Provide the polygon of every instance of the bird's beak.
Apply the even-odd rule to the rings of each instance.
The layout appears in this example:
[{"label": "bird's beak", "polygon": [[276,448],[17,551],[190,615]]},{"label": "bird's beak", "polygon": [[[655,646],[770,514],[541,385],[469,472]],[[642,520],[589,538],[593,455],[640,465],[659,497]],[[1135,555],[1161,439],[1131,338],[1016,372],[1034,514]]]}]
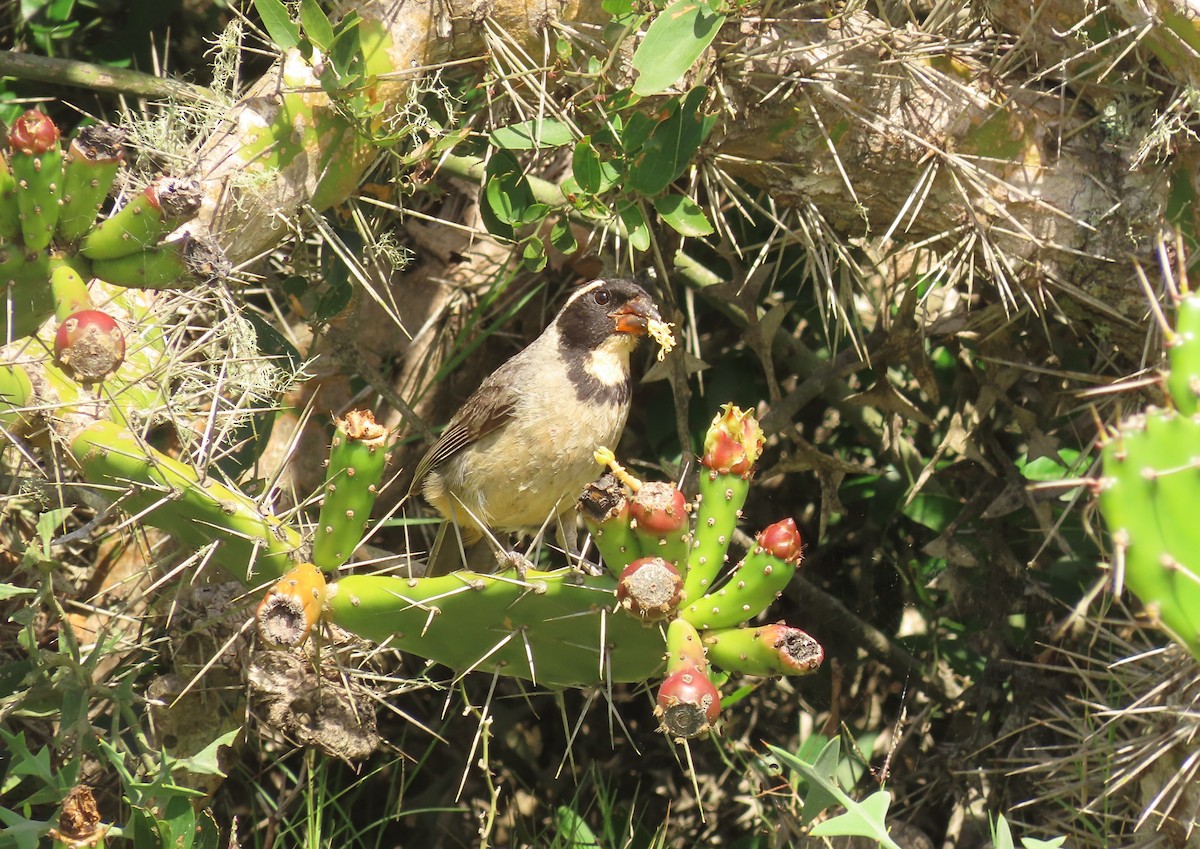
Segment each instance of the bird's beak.
[{"label": "bird's beak", "polygon": [[650,319],[661,321],[661,317],[656,307],[648,297],[638,296],[607,315],[613,319],[616,332],[638,335],[646,335]]}]

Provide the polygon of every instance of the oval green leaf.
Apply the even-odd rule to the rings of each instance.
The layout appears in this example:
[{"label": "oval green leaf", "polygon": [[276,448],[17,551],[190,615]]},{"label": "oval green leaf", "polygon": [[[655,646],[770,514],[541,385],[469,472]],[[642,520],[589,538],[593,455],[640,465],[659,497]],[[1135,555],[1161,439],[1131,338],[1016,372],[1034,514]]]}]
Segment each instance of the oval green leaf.
[{"label": "oval green leaf", "polygon": [[632,65],[640,74],[632,90],[637,94],[643,96],[660,93],[674,84],[687,72],[713,40],[727,18],[699,0],[677,0],[662,11],[649,27],[645,37],[635,52]]}]

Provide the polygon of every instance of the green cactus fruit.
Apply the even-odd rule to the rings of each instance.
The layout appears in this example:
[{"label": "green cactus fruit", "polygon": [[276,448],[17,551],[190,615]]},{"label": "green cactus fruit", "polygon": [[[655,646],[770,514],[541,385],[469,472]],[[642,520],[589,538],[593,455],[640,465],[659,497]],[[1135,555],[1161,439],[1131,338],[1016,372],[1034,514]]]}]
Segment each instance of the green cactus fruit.
[{"label": "green cactus fruit", "polygon": [[123,159],[122,147],[125,135],[123,130],[108,124],[98,124],[81,128],[68,147],[65,157],[62,204],[58,227],[58,238],[65,243],[77,242],[93,228],[98,213],[108,196]]},{"label": "green cactus fruit", "polygon": [[620,575],[623,569],[641,555],[640,547],[630,525],[629,504],[623,487],[613,474],[605,473],[601,478],[587,487],[577,503],[577,508],[609,572],[615,576]]},{"label": "green cactus fruit", "polygon": [[656,629],[647,629],[630,616],[612,613],[616,583],[611,576],[584,577],[570,568],[548,572],[529,570],[523,582],[505,574],[489,575],[460,571],[445,576],[406,579],[398,576],[350,575],[330,585],[326,594],[326,613],[332,623],[368,639],[386,643],[461,671],[480,670],[526,679],[550,687],[583,687],[603,682],[645,682],[662,668],[662,638]]},{"label": "green cactus fruit", "polygon": [[1149,407],[1144,414],[1130,418],[1102,448],[1103,476],[1099,484],[1099,505],[1113,535],[1118,558],[1123,560],[1125,583],[1141,601],[1150,615],[1200,659],[1200,524],[1195,519],[1195,503],[1200,490],[1200,417]]},{"label": "green cactus fruit", "polygon": [[65,321],[68,316],[81,310],[87,309],[92,306],[86,283],[76,269],[60,259],[50,259],[50,284],[55,306],[55,316],[60,322]]},{"label": "green cactus fruit", "polygon": [[724,585],[682,609],[680,615],[697,627],[703,629],[729,628],[747,621],[767,609],[793,577],[802,557],[802,542],[793,519],[789,518],[772,525],[757,535],[755,544]]},{"label": "green cactus fruit", "polygon": [[627,565],[618,579],[617,600],[621,607],[647,624],[673,618],[677,612],[681,599],[683,580],[674,566],[661,557],[642,557]]},{"label": "green cactus fruit", "polygon": [[720,715],[720,693],[708,674],[705,648],[700,636],[692,626],[683,619],[674,619],[667,628],[667,676],[660,684],[656,701],[655,714],[659,721],[661,730],[674,738],[683,740],[696,738],[708,732]]},{"label": "green cactus fruit", "polygon": [[80,253],[93,260],[113,260],[150,249],[156,245],[164,235],[191,218],[199,211],[202,197],[199,182],[168,177],[159,177],[112,216],[99,224],[84,237],[80,245]]},{"label": "green cactus fruit", "polygon": [[686,569],[687,557],[691,542],[689,531],[689,513],[687,500],[683,494],[673,483],[656,481],[642,484],[635,493],[629,504],[632,529],[639,542],[640,549],[644,554],[662,557],[682,573]]},{"label": "green cactus fruit", "polygon": [[725,671],[765,677],[810,674],[823,663],[824,655],[821,645],[804,631],[781,623],[752,628],[736,628],[705,631],[703,637],[708,659],[713,665]]},{"label": "green cactus fruit", "polygon": [[58,129],[50,118],[37,110],[27,110],[13,125],[9,132],[10,164],[17,183],[16,195],[24,244],[29,250],[43,250],[50,245],[60,216],[63,179],[63,158]]},{"label": "green cactus fruit", "polygon": [[685,575],[685,597],[697,599],[711,588],[724,566],[729,545],[741,511],[747,497],[755,464],[761,455],[764,444],[763,434],[754,414],[727,403],[715,417],[706,435],[698,482],[698,497],[692,545]]},{"label": "green cactus fruit", "polygon": [[1194,415],[1200,407],[1200,295],[1188,294],[1177,304],[1175,318],[1176,326],[1168,341],[1168,358],[1170,369],[1165,381],[1167,391],[1176,409],[1186,416]]},{"label": "green cactus fruit", "polygon": [[19,206],[16,197],[17,181],[11,170],[7,159],[0,155],[0,245],[18,240],[21,234]]},{"label": "green cactus fruit", "polygon": [[353,410],[343,419],[335,419],[335,432],[332,440],[322,505],[313,543],[312,561],[321,569],[335,570],[346,562],[362,540],[376,499],[387,461],[388,430],[376,422],[371,411]]},{"label": "green cactus fruit", "polygon": [[210,240],[198,236],[187,236],[115,259],[95,260],[92,265],[95,276],[114,285],[125,287],[159,289],[187,289],[221,280],[227,276],[231,267],[221,250]]},{"label": "green cactus fruit", "polygon": [[260,636],[267,645],[273,648],[288,648],[301,645],[319,620],[323,609],[327,586],[323,573],[314,563],[300,563],[288,572],[268,591],[257,609],[255,619]]},{"label": "green cactus fruit", "polygon": [[706,668],[708,663],[706,651],[703,641],[695,626],[681,618],[675,618],[668,625],[666,635],[666,653],[667,675],[687,667]]},{"label": "green cactus fruit", "polygon": [[104,420],[90,423],[69,440],[70,454],[88,481],[106,489],[125,511],[137,516],[139,521],[169,532],[183,544],[198,548],[216,543],[210,560],[234,578],[248,584],[277,579],[292,566],[294,554],[303,543],[298,533],[273,516],[265,514],[252,499],[209,478],[202,481],[194,467],[174,459],[140,441],[122,425]]},{"label": "green cactus fruit", "polygon": [[10,365],[0,365],[0,428],[11,434],[22,434],[32,425],[31,412],[28,408],[33,397],[33,388],[27,373],[21,367]]},{"label": "green cactus fruit", "polygon": [[45,320],[54,313],[54,298],[48,281],[50,270],[50,259],[47,251],[28,251],[15,243],[0,247],[0,345],[35,333]]}]

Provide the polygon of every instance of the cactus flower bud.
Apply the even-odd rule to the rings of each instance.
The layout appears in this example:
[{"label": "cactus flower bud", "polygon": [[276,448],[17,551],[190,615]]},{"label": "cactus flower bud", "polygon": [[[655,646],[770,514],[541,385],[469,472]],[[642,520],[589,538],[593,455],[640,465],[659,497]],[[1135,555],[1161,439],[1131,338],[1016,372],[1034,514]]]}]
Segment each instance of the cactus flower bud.
[{"label": "cactus flower bud", "polygon": [[774,556],[788,563],[798,563],[802,556],[802,540],[795,523],[794,519],[789,517],[766,528],[755,537],[758,545]]},{"label": "cactus flower bud", "polygon": [[763,433],[752,411],[744,411],[732,404],[725,404],[714,419],[706,435],[703,455],[701,461],[706,468],[718,472],[745,476],[749,474],[762,453],[764,445]]},{"label": "cactus flower bud", "polygon": [[59,130],[51,119],[40,111],[31,109],[18,118],[9,131],[8,139],[11,149],[27,155],[40,155],[54,149],[58,144],[60,136]]}]

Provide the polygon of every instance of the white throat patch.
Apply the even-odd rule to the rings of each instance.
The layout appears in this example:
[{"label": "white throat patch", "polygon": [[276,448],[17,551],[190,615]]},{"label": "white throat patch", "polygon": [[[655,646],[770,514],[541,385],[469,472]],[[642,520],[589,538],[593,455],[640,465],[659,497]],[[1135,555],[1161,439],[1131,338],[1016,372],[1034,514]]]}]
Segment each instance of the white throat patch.
[{"label": "white throat patch", "polygon": [[606,386],[615,386],[625,383],[628,378],[629,368],[628,364],[630,353],[636,342],[636,338],[627,334],[614,334],[605,340],[599,347],[588,354],[584,367],[587,372]]}]

